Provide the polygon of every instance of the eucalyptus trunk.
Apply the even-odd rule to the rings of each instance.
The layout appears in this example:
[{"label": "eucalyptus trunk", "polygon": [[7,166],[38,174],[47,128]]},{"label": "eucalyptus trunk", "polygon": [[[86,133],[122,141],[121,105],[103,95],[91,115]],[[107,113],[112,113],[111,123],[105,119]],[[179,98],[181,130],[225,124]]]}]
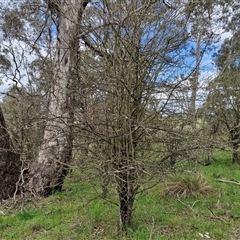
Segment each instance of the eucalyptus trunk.
[{"label": "eucalyptus trunk", "polygon": [[12,143],[8,132],[6,126],[5,120],[3,114],[1,107],[0,110],[0,200],[6,199],[13,196],[15,191],[16,191],[18,186],[16,185],[20,177],[21,169],[21,163],[19,155],[14,151]]},{"label": "eucalyptus trunk", "polygon": [[201,57],[201,39],[202,41],[201,33],[199,33],[197,37],[196,46],[196,65],[194,75],[191,81],[191,90],[190,107],[190,111],[191,125],[194,130],[196,127],[196,120],[197,122],[196,115],[196,106],[197,94],[199,78],[199,74]]},{"label": "eucalyptus trunk", "polygon": [[55,8],[57,14],[59,19],[58,32],[56,48],[55,62],[49,103],[48,116],[42,144],[37,158],[30,170],[29,175],[30,178],[27,185],[28,190],[35,194],[46,196],[57,190],[61,190],[66,175],[69,169],[69,164],[72,157],[73,139],[73,135],[72,131],[73,123],[74,90],[76,82],[78,78],[78,57],[80,30],[80,24],[85,8],[90,0],[70,0],[68,1],[59,1]]}]

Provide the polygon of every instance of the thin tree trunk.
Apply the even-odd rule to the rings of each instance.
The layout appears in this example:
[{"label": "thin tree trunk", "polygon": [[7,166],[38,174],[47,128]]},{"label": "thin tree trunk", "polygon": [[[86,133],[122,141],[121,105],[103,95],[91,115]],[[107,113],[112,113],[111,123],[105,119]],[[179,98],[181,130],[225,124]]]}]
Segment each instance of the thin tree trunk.
[{"label": "thin tree trunk", "polygon": [[[134,199],[134,194],[132,194],[129,190],[129,183],[125,181],[124,182],[124,178],[120,185],[119,193],[120,207],[120,224],[122,229],[125,230],[126,230],[126,228],[130,227],[132,222],[133,207]],[[127,175],[123,176],[121,177],[127,177],[125,176]]]},{"label": "thin tree trunk", "polygon": [[135,182],[135,169],[130,167],[131,165],[126,163],[125,161],[119,165],[118,176],[117,174],[118,191],[119,201],[120,221],[120,226],[121,230],[125,230],[129,227],[131,227],[132,222],[133,208],[136,192],[135,187],[136,189]]},{"label": "thin tree trunk", "polygon": [[234,127],[231,132],[232,148],[232,159],[233,163],[239,163],[239,156],[238,151],[240,140],[240,135],[238,133],[238,128],[236,127]]},{"label": "thin tree trunk", "polygon": [[238,147],[239,143],[233,143],[232,158],[233,163],[238,163],[239,162],[238,155]]},{"label": "thin tree trunk", "polygon": [[6,199],[13,196],[14,193],[16,189],[16,184],[18,181],[21,171],[21,165],[20,156],[16,153],[14,151],[12,143],[9,135],[7,130],[5,121],[1,107],[0,108],[0,200]]},{"label": "thin tree trunk", "polygon": [[61,190],[64,180],[69,168],[69,164],[72,157],[73,140],[72,125],[73,127],[74,86],[78,78],[78,59],[80,24],[85,8],[90,0],[70,0],[68,1],[59,1],[57,12],[59,16],[59,22],[55,61],[54,72],[50,96],[48,117],[45,130],[42,144],[37,158],[30,170],[27,188],[33,193],[46,196],[57,190]]},{"label": "thin tree trunk", "polygon": [[199,79],[199,74],[201,55],[201,33],[198,34],[196,45],[196,67],[193,78],[192,79],[191,86],[191,90],[190,107],[190,115],[192,128],[195,129],[196,127],[196,107],[197,91]]},{"label": "thin tree trunk", "polygon": [[238,122],[234,124],[234,125],[231,129],[229,126],[226,121],[226,123],[225,123],[229,131],[231,137],[232,149],[232,162],[234,163],[238,163],[239,161],[238,150],[240,141],[239,126],[238,128],[239,123]]}]

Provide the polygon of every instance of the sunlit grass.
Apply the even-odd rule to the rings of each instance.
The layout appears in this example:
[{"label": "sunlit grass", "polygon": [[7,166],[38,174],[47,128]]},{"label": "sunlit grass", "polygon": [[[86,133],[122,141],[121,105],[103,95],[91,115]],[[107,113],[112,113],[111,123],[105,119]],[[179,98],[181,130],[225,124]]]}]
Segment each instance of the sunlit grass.
[{"label": "sunlit grass", "polygon": [[[215,190],[206,193],[208,194],[189,194],[187,198],[174,198],[162,195],[161,192],[164,187],[164,182],[161,182],[154,187],[144,192],[140,192],[136,197],[134,208],[134,214],[132,227],[128,229],[128,236],[118,234],[118,210],[116,192],[115,187],[111,187],[107,200],[105,200],[100,197],[101,190],[99,186],[91,184],[94,180],[84,182],[80,172],[73,173],[66,181],[63,192],[57,193],[47,198],[41,198],[35,199],[27,197],[25,205],[24,212],[20,212],[21,199],[19,197],[16,204],[13,200],[2,203],[0,210],[6,215],[0,215],[0,239],[40,239],[62,239],[98,239],[103,240],[117,239],[121,240],[126,239],[147,240],[174,239],[178,240],[207,239],[206,235],[215,240],[226,239],[240,239],[239,233],[240,219],[240,204],[239,200],[240,192],[240,186],[228,183],[217,182],[217,179],[223,179],[228,180],[235,179],[240,180],[240,168],[237,164],[231,165],[231,160],[227,154],[223,158],[219,152],[208,167],[188,162],[183,162],[176,166],[176,176],[180,170],[181,176],[193,176],[188,174],[194,171],[194,173],[201,172],[202,176],[198,179],[201,183],[189,185],[191,187],[201,185],[211,186]],[[173,180],[174,174],[165,177],[168,183]],[[192,181],[191,177],[187,181]]]}]

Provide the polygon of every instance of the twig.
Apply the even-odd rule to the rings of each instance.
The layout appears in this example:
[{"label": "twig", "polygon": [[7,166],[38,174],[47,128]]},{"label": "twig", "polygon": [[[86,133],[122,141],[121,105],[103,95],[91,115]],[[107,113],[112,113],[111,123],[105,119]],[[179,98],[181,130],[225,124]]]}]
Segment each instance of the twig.
[{"label": "twig", "polygon": [[198,201],[199,203],[200,201],[200,200],[196,200],[192,205],[192,209]]},{"label": "twig", "polygon": [[149,240],[154,239],[152,238],[153,236],[154,228],[155,224],[155,220],[153,216],[152,219],[152,225],[150,235]]},{"label": "twig", "polygon": [[188,208],[193,211],[196,211],[193,209],[194,205],[200,200],[195,201],[192,206],[188,205],[181,201],[179,197],[178,196],[178,201]]},{"label": "twig", "polygon": [[84,202],[83,207],[85,207],[90,203],[95,200],[99,198],[99,196],[97,196],[89,200],[85,203]]},{"label": "twig", "polygon": [[234,181],[219,179],[215,180],[217,181],[227,183],[232,183],[233,184],[240,185],[240,182],[238,181]]},{"label": "twig", "polygon": [[[140,194],[147,191],[148,190],[153,188],[159,184],[159,182],[153,184],[152,185],[142,189],[137,192],[136,194]],[[150,179],[152,179],[151,177]]]},{"label": "twig", "polygon": [[24,208],[25,200],[25,196],[23,188],[24,188],[24,177],[23,175],[25,171],[29,169],[29,166],[25,168],[23,168],[24,163],[23,162],[22,160],[21,174],[20,174],[18,182],[16,183],[16,187],[14,195],[14,201],[16,204],[16,196],[18,189],[19,188],[21,196],[22,201],[21,206],[21,207],[20,211],[23,212]]},{"label": "twig", "polygon": [[211,213],[214,217],[215,218],[226,223],[227,223],[224,219],[218,216],[214,213],[210,207],[207,207],[207,208]]}]

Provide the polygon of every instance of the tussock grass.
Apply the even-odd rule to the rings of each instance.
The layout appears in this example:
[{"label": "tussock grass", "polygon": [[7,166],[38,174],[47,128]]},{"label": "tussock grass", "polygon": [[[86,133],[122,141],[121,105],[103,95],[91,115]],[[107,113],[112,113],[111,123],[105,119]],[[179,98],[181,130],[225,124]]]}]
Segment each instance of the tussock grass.
[{"label": "tussock grass", "polygon": [[195,196],[196,197],[208,194],[212,192],[213,188],[209,185],[207,181],[202,174],[198,173],[197,174],[191,175],[177,175],[172,181],[168,182],[165,183],[163,188],[161,192],[162,192],[163,196],[166,196],[176,198],[181,198],[186,199],[186,198]]}]

